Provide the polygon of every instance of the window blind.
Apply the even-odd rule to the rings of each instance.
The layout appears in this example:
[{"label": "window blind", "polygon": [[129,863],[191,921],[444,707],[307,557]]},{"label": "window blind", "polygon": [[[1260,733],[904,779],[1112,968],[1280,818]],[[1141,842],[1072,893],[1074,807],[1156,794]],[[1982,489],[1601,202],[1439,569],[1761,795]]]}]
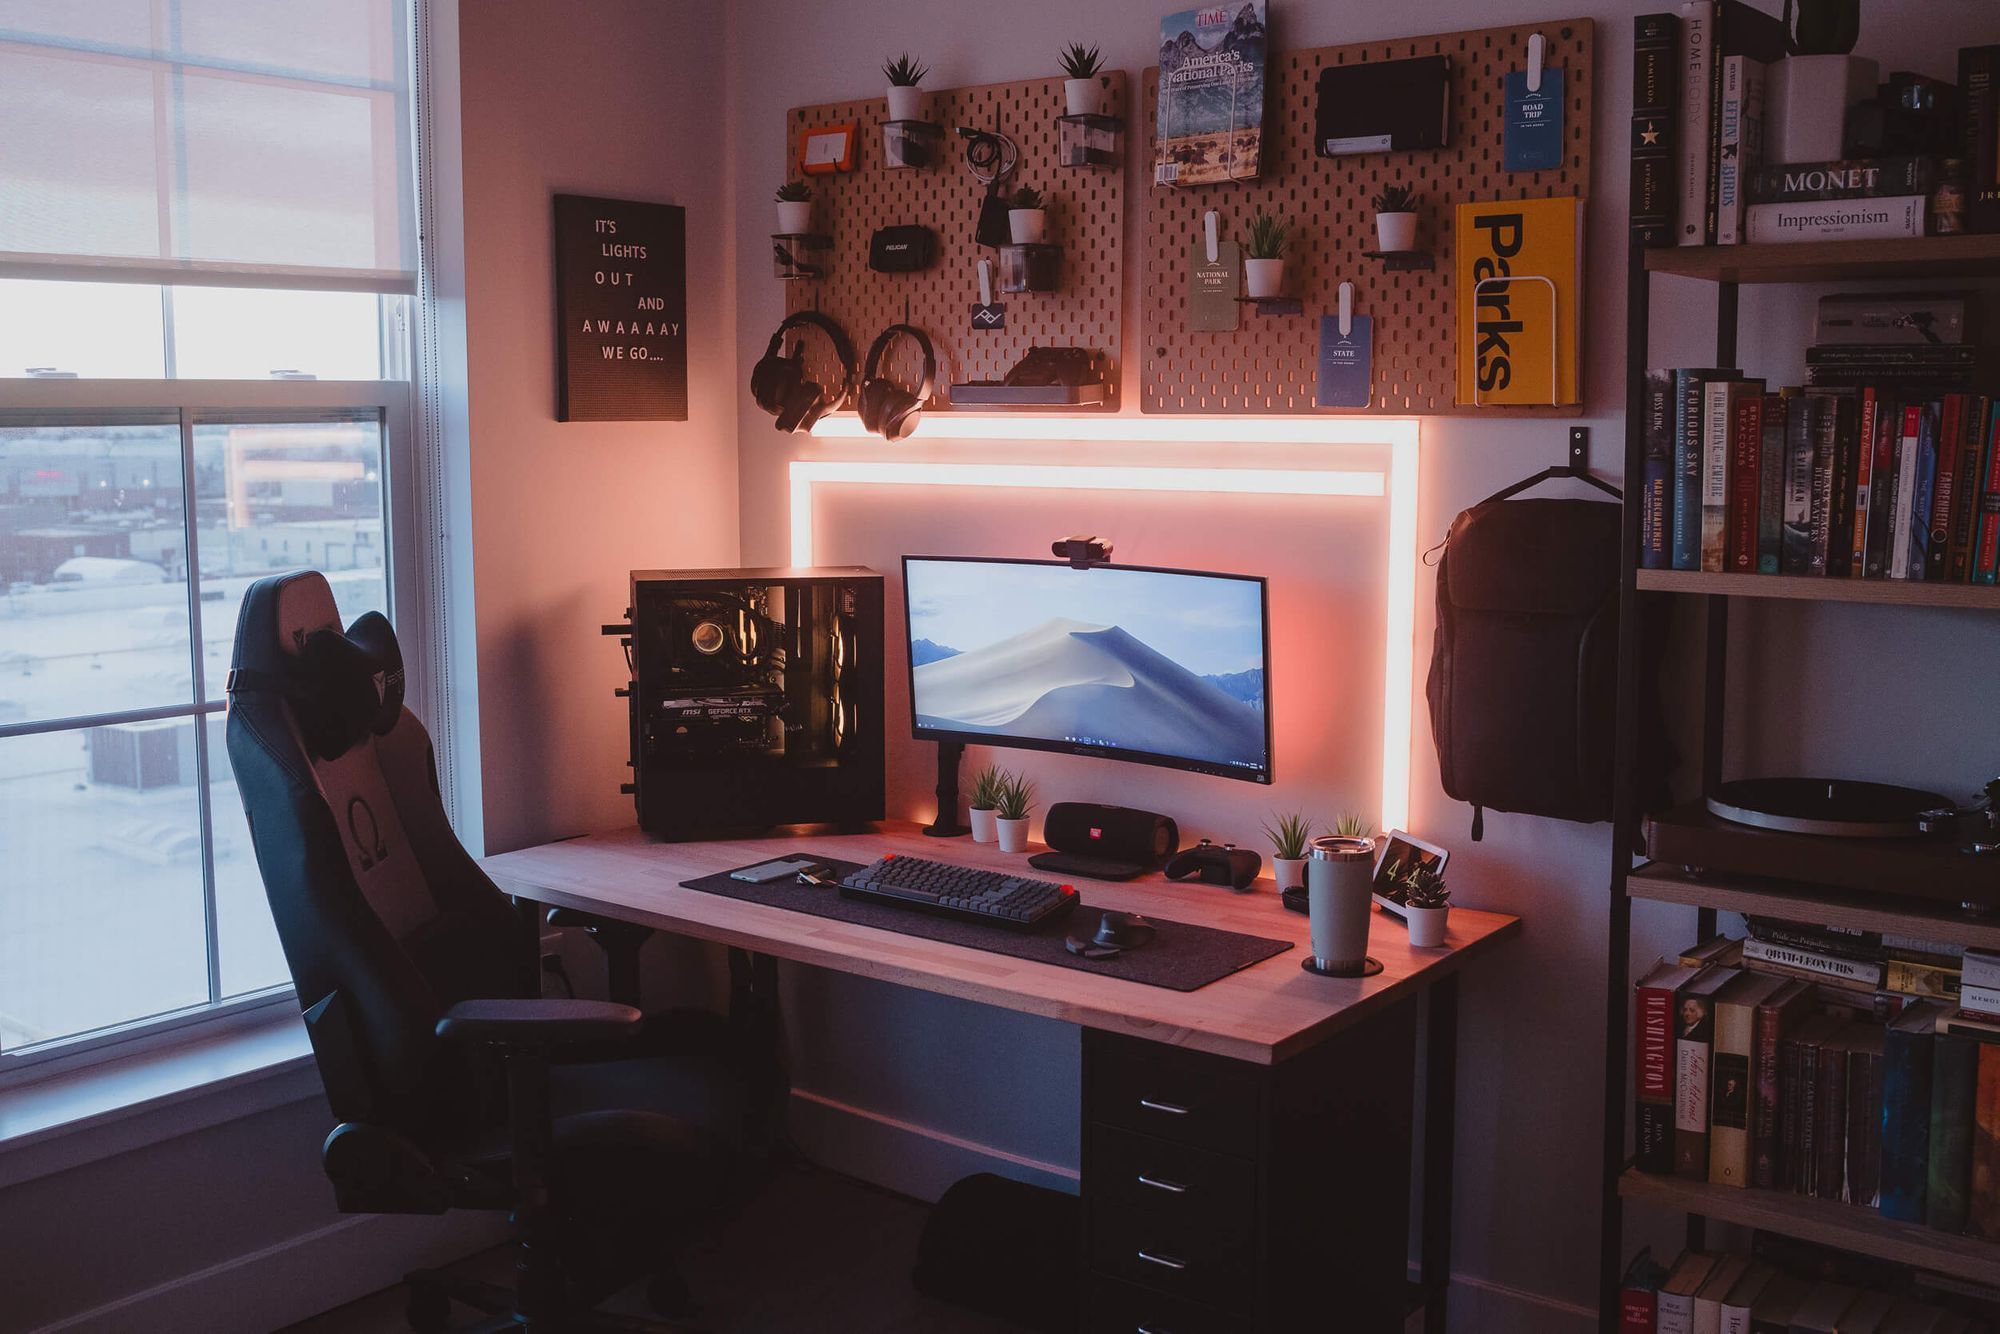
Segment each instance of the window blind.
[{"label": "window blind", "polygon": [[0,276],[414,292],[416,261],[409,104],[411,81],[406,0],[0,0]]}]

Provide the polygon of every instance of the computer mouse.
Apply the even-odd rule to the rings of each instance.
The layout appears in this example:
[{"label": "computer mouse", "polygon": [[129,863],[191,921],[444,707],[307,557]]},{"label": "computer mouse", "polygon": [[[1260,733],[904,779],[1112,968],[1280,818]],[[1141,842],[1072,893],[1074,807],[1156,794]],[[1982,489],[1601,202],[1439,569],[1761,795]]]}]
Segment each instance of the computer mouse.
[{"label": "computer mouse", "polygon": [[1093,937],[1095,944],[1123,949],[1133,948],[1151,939],[1156,929],[1142,916],[1121,911],[1110,910],[1102,913]]}]

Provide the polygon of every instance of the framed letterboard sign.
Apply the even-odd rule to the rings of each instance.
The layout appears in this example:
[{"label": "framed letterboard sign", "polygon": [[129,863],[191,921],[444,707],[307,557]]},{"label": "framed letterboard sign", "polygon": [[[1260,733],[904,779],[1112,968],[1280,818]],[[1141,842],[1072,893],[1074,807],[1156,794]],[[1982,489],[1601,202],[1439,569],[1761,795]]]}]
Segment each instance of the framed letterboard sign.
[{"label": "framed letterboard sign", "polygon": [[677,206],[559,194],[554,199],[558,373],[557,420],[687,420],[685,210]]}]

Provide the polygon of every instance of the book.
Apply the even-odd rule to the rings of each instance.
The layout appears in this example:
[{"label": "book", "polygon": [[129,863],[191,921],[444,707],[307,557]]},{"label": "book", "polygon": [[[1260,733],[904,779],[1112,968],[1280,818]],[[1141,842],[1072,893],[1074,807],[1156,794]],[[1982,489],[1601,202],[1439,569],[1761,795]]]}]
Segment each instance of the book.
[{"label": "book", "polygon": [[1680,368],[1673,371],[1675,389],[1672,492],[1671,569],[1699,570],[1703,493],[1703,403],[1707,383],[1737,378],[1739,372],[1721,368]]},{"label": "book", "polygon": [[1634,1076],[1635,1082],[1635,1165],[1639,1170],[1657,1174],[1673,1174],[1675,1162],[1675,995],[1701,972],[1700,968],[1659,961],[1637,983],[1635,1006]]},{"label": "book", "polygon": [[1916,504],[1916,489],[1923,408],[1920,403],[1905,403],[1903,407],[1900,437],[1896,448],[1897,474],[1894,491],[1894,507],[1885,541],[1888,554],[1887,577],[1897,579],[1910,578],[1911,516]]},{"label": "book", "polygon": [[1752,1256],[1731,1251],[1718,1257],[1695,1294],[1690,1334],[1721,1334],[1722,1320],[1722,1304],[1753,1263]]},{"label": "book", "polygon": [[1890,578],[1895,545],[1896,519],[1902,496],[1901,470],[1902,454],[1901,444],[1905,405],[1900,396],[1885,393],[1878,408],[1874,493],[1871,497],[1870,525],[1867,540],[1867,577]]},{"label": "book", "polygon": [[1678,93],[1679,113],[1676,134],[1678,197],[1676,213],[1678,221],[1677,242],[1685,247],[1712,244],[1713,236],[1706,226],[1707,186],[1709,171],[1711,77],[1717,5],[1713,0],[1692,0],[1681,7],[1678,53],[1681,78]]},{"label": "book", "polygon": [[1805,1031],[1818,1022],[1818,1016],[1808,1013],[1796,1023],[1791,1031],[1781,1036],[1779,1048],[1779,1141],[1776,1188],[1799,1193],[1808,1175],[1806,1170],[1807,1140],[1805,1121],[1806,1086],[1805,1071]]},{"label": "book", "polygon": [[1956,439],[1957,458],[1949,524],[1946,578],[1955,583],[1970,583],[1974,528],[1979,506],[1980,466],[1983,457],[1990,400],[1984,396],[1966,395],[1963,402],[1960,426]]},{"label": "book", "polygon": [[1233,0],[1232,4],[1172,12],[1161,20],[1155,148],[1155,184],[1186,186],[1256,178],[1260,174],[1267,57],[1267,0]]},{"label": "book", "polygon": [[1762,436],[1759,449],[1759,461],[1756,568],[1758,573],[1775,574],[1779,572],[1783,525],[1784,501],[1783,481],[1786,458],[1786,433],[1789,401],[1798,391],[1785,389],[1764,395],[1760,418]]},{"label": "book", "polygon": [[1979,305],[1971,295],[1927,291],[1826,295],[1817,301],[1813,339],[1814,348],[1824,353],[1845,346],[1869,354],[1891,350],[1919,350],[1973,343]]},{"label": "book", "polygon": [[1879,406],[1878,389],[1871,385],[1861,390],[1853,458],[1854,462],[1853,513],[1849,533],[1847,575],[1860,579],[1865,573],[1867,516],[1872,496],[1876,413]]},{"label": "book", "polygon": [[2000,1241],[2000,1044],[1981,1043],[1978,1050],[1970,1160],[1971,1172],[1966,1232],[1991,1241]]},{"label": "book", "polygon": [[1812,488],[1808,514],[1808,574],[1822,576],[1828,572],[1828,555],[1832,539],[1835,492],[1835,470],[1838,422],[1835,402],[1827,390],[1814,390],[1807,394],[1809,429],[1813,438]]},{"label": "book", "polygon": [[1832,398],[1833,418],[1825,442],[1831,447],[1830,488],[1828,497],[1827,532],[1828,550],[1825,573],[1830,576],[1844,576],[1849,573],[1856,500],[1855,478],[1858,468],[1859,442],[1859,397],[1857,391],[1850,389],[1821,390]]},{"label": "book", "polygon": [[1956,1002],[1961,992],[1961,976],[1959,968],[1943,962],[1892,958],[1885,962],[1884,990],[1916,998],[1950,1000]]},{"label": "book", "polygon": [[1816,1062],[1814,1077],[1813,1166],[1813,1197],[1838,1202],[1846,1198],[1847,1145],[1850,1047],[1856,1025],[1847,1021],[1837,1021],[1823,1035],[1814,1051]]},{"label": "book", "polygon": [[1806,1280],[1790,1274],[1779,1272],[1768,1282],[1752,1304],[1747,1334],[1789,1334],[1791,1319],[1810,1291]]},{"label": "book", "polygon": [[1578,319],[1582,252],[1582,212],[1579,198],[1570,196],[1459,203],[1454,211],[1454,295],[1457,313],[1457,401],[1464,406],[1579,403]]},{"label": "book", "polygon": [[1704,386],[1701,431],[1702,473],[1699,569],[1706,572],[1724,572],[1728,507],[1727,498],[1730,473],[1729,455],[1733,431],[1733,410],[1742,380],[1711,381]]},{"label": "book", "polygon": [[2000,231],[2000,44],[1961,48],[1958,54],[1958,85],[1963,117],[1963,143],[1968,172],[1965,188],[1965,227],[1972,232]]},{"label": "book", "polygon": [[1799,396],[1788,401],[1785,438],[1784,491],[1781,534],[1780,571],[1787,575],[1807,575],[1810,571],[1815,436],[1806,398]]},{"label": "book", "polygon": [[1653,1257],[1649,1248],[1642,1248],[1629,1264],[1620,1282],[1619,1328],[1622,1334],[1654,1334],[1656,1319],[1658,1289],[1667,1276],[1663,1268]]},{"label": "book", "polygon": [[1884,1029],[1869,1024],[1852,1030],[1847,1041],[1846,1076],[1845,1186],[1841,1198],[1853,1205],[1875,1208],[1879,1200],[1883,1119],[1882,1097]]},{"label": "book", "polygon": [[1947,1007],[1934,1002],[1912,1004],[1885,1026],[1883,1040],[1881,1213],[1887,1218],[1916,1223],[1925,1222],[1936,1020]]},{"label": "book", "polygon": [[1657,1291],[1654,1334],[1693,1334],[1693,1309],[1696,1292],[1717,1263],[1714,1255],[1684,1250]]},{"label": "book", "polygon": [[1745,212],[1744,237],[1750,243],[1767,244],[1842,239],[1868,239],[1924,236],[1927,199],[1923,194],[1899,197],[1853,201],[1807,201],[1750,205]]},{"label": "book", "polygon": [[1814,925],[1750,913],[1744,918],[1750,935],[1761,940],[1812,950],[1819,950],[1859,959],[1878,961],[1884,958],[1885,937],[1879,932],[1827,925]]},{"label": "book", "polygon": [[1968,1219],[1971,1182],[1973,1131],[1979,1055],[1982,1044],[1972,1036],[1940,1030],[1934,1042],[1926,1188],[1926,1223],[1930,1228],[1950,1233],[1963,1233]]},{"label": "book", "polygon": [[1778,1271],[1772,1266],[1760,1260],[1753,1260],[1720,1304],[1720,1334],[1749,1334],[1754,1304],[1778,1277]]},{"label": "book", "polygon": [[1815,1282],[1791,1316],[1788,1334],[1843,1334],[1847,1327],[1841,1322],[1843,1316],[1860,1294],[1860,1288],[1823,1279]]},{"label": "book", "polygon": [[1984,480],[1980,489],[1979,508],[1971,567],[1972,582],[1990,585],[2000,582],[2000,400],[1991,405],[1986,428],[1986,440],[1980,474]]},{"label": "book", "polygon": [[1873,992],[1881,987],[1886,967],[1880,962],[1850,958],[1820,950],[1805,949],[1751,936],[1744,941],[1745,967],[1792,976],[1802,976],[1851,990]]},{"label": "book", "polygon": [[1741,241],[1745,204],[1743,188],[1745,173],[1761,164],[1766,66],[1762,62],[1738,53],[1721,57],[1721,118],[1717,167],[1717,219],[1716,244],[1736,244]]},{"label": "book", "polygon": [[1755,1027],[1758,1008],[1787,981],[1778,977],[1742,972],[1715,995],[1710,1084],[1708,1181],[1712,1184],[1741,1188],[1750,1185],[1753,1088],[1752,1062],[1756,1051]]},{"label": "book", "polygon": [[1642,246],[1653,247],[1674,244],[1678,196],[1674,174],[1677,159],[1679,71],[1676,60],[1680,23],[1676,13],[1641,14],[1634,20],[1629,213],[1633,239]]},{"label": "book", "polygon": [[1959,1011],[1971,1016],[2000,1022],[2000,988],[1978,984],[1962,982],[1959,999]]},{"label": "book", "polygon": [[1748,203],[1754,204],[1874,198],[1932,194],[1938,184],[1937,160],[1924,157],[1888,157],[1882,158],[1760,165],[1747,174],[1745,194]]},{"label": "book", "polygon": [[1927,523],[1925,580],[1941,582],[1948,576],[1954,486],[1960,450],[1959,437],[1964,428],[1965,394],[1945,394],[1940,403],[1939,424],[1934,459],[1934,481]]},{"label": "book", "polygon": [[1894,1293],[1876,1289],[1862,1291],[1842,1317],[1839,1328],[1842,1334],[1882,1334],[1881,1326],[1898,1300]]},{"label": "book", "polygon": [[1928,568],[1928,553],[1930,533],[1930,515],[1936,480],[1938,412],[1939,404],[1932,401],[1922,406],[1917,417],[1917,435],[1909,522],[1906,529],[1909,549],[1905,577],[1915,581],[1925,579]]},{"label": "book", "polygon": [[1644,441],[1641,518],[1641,567],[1649,569],[1672,568],[1671,519],[1675,409],[1673,372],[1657,369],[1646,373],[1642,410]]},{"label": "book", "polygon": [[1784,1044],[1811,1015],[1816,993],[1813,984],[1803,979],[1785,979],[1759,1002],[1754,1015],[1752,1053],[1751,1184],[1765,1189],[1777,1188],[1782,1180],[1782,1096],[1781,1065]]},{"label": "book", "polygon": [[1959,958],[1963,981],[1975,987],[2000,988],[2000,952],[1989,951],[1975,947],[1967,947]]},{"label": "book", "polygon": [[1709,104],[1707,170],[1705,181],[1704,236],[1709,243],[1716,243],[1720,227],[1720,200],[1723,154],[1723,65],[1730,56],[1742,56],[1764,64],[1784,58],[1788,49],[1788,35],[1783,25],[1772,16],[1740,0],[1719,0],[1712,10],[1713,40],[1707,68]]},{"label": "book", "polygon": [[1806,349],[1806,361],[1809,366],[1835,366],[1874,369],[1914,366],[1952,369],[1976,365],[1982,356],[1982,348],[1963,344],[1815,344]]},{"label": "book", "polygon": [[1680,1176],[1706,1182],[1709,1169],[1709,1106],[1715,994],[1741,975],[1740,969],[1710,968],[1682,987],[1676,994],[1675,1029],[1675,1173]]},{"label": "book", "polygon": [[1762,474],[1761,455],[1764,382],[1760,380],[1731,381],[1727,454],[1723,570],[1735,573],[1755,573],[1758,561],[1759,490]]},{"label": "book", "polygon": [[1677,961],[1683,966],[1703,966],[1714,964],[1736,967],[1741,963],[1741,940],[1730,936],[1719,934],[1682,950]]}]

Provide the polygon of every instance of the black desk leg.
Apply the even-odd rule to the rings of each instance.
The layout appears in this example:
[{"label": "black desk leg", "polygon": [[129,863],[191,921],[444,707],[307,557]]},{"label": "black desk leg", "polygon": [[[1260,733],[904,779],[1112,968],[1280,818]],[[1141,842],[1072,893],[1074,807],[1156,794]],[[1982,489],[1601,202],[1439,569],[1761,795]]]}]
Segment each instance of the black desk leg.
[{"label": "black desk leg", "polygon": [[1451,1269],[1453,1182],[1455,1119],[1458,978],[1449,974],[1428,989],[1425,1030],[1425,1096],[1423,1146],[1424,1160],[1420,1268],[1426,1334],[1445,1334],[1447,1327],[1447,1293]]}]

